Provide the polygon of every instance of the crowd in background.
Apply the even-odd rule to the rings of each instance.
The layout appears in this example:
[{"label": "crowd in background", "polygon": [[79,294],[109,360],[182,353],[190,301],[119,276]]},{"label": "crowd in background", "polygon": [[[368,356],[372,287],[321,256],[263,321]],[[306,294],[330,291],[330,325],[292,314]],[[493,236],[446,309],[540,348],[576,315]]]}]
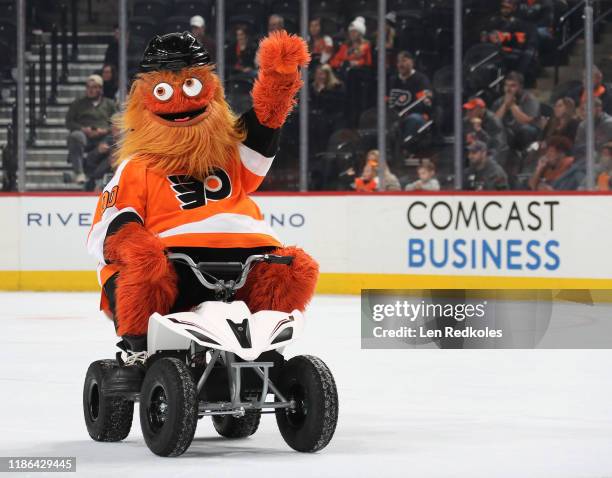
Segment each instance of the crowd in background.
[{"label": "crowd in background", "polygon": [[[325,30],[325,16],[312,15],[309,22],[307,39],[313,58],[310,68],[309,95],[310,137],[310,188],[367,191],[427,190],[433,191],[450,187],[453,178],[444,159],[435,153],[445,136],[449,137],[448,118],[453,115],[448,102],[437,85],[422,50],[411,49],[400,32],[402,17],[392,10],[385,18],[384,44],[387,69],[387,161],[381,174],[376,141],[376,23],[358,14],[337,31]],[[467,57],[474,51],[480,52],[479,58],[491,51],[498,53],[493,59],[466,79],[466,90],[475,93],[464,103],[465,161],[463,184],[466,190],[530,189],[535,190],[573,190],[585,187],[585,90],[579,83],[553,99],[550,106],[541,103],[535,90],[540,63],[555,34],[553,0],[495,0],[494,14],[478,27],[478,36],[473,45],[466,45]],[[67,115],[69,160],[74,172],[73,180],[90,190],[100,186],[111,171],[117,135],[111,126],[111,119],[117,110],[118,29],[114,40],[108,45],[103,65],[87,79],[85,97],[74,100]],[[288,27],[285,15],[273,13],[267,16],[266,31],[257,32],[246,22],[233,24],[225,46],[227,84],[247,84],[242,96],[247,95],[257,71],[257,44],[264,34]],[[595,67],[594,80],[597,163],[597,188],[609,190],[612,143],[612,98],[601,71]],[[189,18],[189,28],[214,58],[217,48],[202,14]],[[297,171],[297,122],[294,117],[284,135],[285,164],[291,161],[293,170]],[[469,88],[487,82],[492,70],[491,63],[500,79],[495,88]],[[248,99],[242,102],[226,86],[230,104],[248,107]],[[130,61],[129,68],[131,77],[136,71],[136,62]],[[282,188],[282,179],[275,186]]]}]

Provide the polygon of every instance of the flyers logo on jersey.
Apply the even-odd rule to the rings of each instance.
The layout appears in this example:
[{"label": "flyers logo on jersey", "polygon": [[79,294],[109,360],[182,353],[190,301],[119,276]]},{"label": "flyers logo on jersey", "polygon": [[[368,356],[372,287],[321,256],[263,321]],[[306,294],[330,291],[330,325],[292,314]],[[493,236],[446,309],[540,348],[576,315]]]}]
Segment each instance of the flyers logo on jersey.
[{"label": "flyers logo on jersey", "polygon": [[175,175],[167,176],[172,188],[176,193],[176,197],[180,203],[180,207],[185,210],[198,208],[206,205],[208,201],[218,201],[230,197],[232,190],[230,178],[226,172],[222,169],[215,169],[212,174],[207,177],[204,182],[195,179],[190,176],[184,175]]}]

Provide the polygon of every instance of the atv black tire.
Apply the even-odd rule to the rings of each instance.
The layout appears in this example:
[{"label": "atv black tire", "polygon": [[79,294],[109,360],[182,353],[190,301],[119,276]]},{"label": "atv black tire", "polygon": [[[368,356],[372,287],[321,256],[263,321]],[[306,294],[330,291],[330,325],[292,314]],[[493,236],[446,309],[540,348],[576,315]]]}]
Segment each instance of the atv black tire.
[{"label": "atv black tire", "polygon": [[141,427],[146,444],[152,452],[160,456],[179,456],[187,450],[193,439],[198,419],[198,404],[196,387],[193,377],[184,362],[175,358],[162,358],[154,362],[146,374],[141,391],[140,408],[140,417]]},{"label": "atv black tire", "polygon": [[260,410],[248,410],[243,417],[234,417],[230,415],[218,415],[212,417],[214,426],[216,430],[221,436],[234,439],[239,438],[245,438],[254,434],[257,430],[260,422],[261,414]]},{"label": "atv black tire", "polygon": [[115,442],[123,440],[128,436],[131,428],[133,418],[134,402],[119,396],[109,396],[102,391],[102,384],[108,376],[111,370],[119,366],[116,360],[100,360],[92,363],[87,370],[83,392],[83,403],[84,417],[89,435],[94,441],[109,442]]},{"label": "atv black tire", "polygon": [[278,386],[280,391],[287,400],[294,400],[296,404],[296,409],[276,409],[277,424],[282,435],[287,444],[296,451],[305,452],[316,452],[325,447],[330,441],[335,431],[338,417],[338,399],[336,386],[332,374],[324,362],[315,357],[306,355],[293,357],[284,366]]}]

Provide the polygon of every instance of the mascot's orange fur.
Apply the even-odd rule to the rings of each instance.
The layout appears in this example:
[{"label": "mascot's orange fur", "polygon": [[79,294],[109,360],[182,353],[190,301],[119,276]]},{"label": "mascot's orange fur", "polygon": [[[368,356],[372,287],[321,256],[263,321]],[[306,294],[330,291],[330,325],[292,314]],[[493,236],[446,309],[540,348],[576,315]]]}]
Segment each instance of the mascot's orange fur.
[{"label": "mascot's orange fur", "polygon": [[[233,113],[226,102],[222,85],[209,64],[170,71],[164,70],[141,73],[133,83],[125,112],[120,123],[123,133],[118,159],[119,165],[128,159],[160,175],[181,173],[205,182],[210,173],[218,168],[231,169],[233,163],[240,162],[238,149],[246,134],[244,125]],[[146,335],[149,315],[154,312],[168,314],[177,298],[177,273],[166,257],[167,246],[158,235],[150,231],[146,220],[126,224],[107,236],[103,243],[104,258],[117,272],[114,313],[118,335]],[[301,38],[277,31],[261,42],[259,52],[260,70],[252,91],[253,107],[257,120],[263,127],[275,130],[282,126],[295,104],[295,96],[302,85],[300,69],[308,64],[309,56],[305,42]],[[318,275],[318,264],[302,250],[294,247],[276,247],[271,253],[295,256],[293,266],[258,264],[250,275],[246,286],[238,292],[238,299],[245,300],[253,312],[264,309],[289,311],[295,308],[303,310],[313,295]],[[100,214],[113,204],[112,196],[101,199]],[[199,115],[177,118],[182,112],[200,111]]]}]

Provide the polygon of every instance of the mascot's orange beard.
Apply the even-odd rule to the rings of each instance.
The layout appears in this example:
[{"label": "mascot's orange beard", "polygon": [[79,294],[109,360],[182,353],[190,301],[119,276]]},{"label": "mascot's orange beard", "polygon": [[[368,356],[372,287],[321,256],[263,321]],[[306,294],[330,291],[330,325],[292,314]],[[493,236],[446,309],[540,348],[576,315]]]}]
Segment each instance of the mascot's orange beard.
[{"label": "mascot's orange beard", "polygon": [[[119,144],[118,164],[129,158],[146,163],[148,167],[163,174],[184,173],[202,181],[216,167],[226,167],[238,158],[237,145],[244,140],[245,134],[225,100],[224,92],[219,79],[210,66],[201,66],[182,70],[177,72],[161,71],[138,75],[132,86],[127,102],[125,112],[119,121],[122,137]],[[187,122],[175,123],[163,119],[157,114],[179,113],[197,110],[205,107],[205,112]],[[203,84],[202,91],[195,97],[189,97],[182,91],[182,86],[187,78],[196,78]],[[160,101],[153,94],[154,88],[162,82],[171,85],[174,91],[172,97],[166,101]]]}]

